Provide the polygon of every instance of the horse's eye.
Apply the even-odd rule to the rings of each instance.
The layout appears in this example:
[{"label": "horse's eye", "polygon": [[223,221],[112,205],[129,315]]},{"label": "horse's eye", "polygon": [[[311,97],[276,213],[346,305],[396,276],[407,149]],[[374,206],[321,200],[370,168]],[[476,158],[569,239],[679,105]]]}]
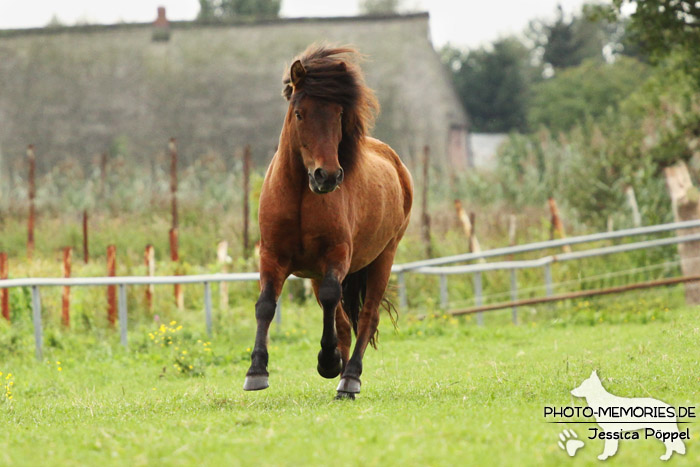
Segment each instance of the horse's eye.
[{"label": "horse's eye", "polygon": [[340,114],[340,115],[341,120],[343,116],[343,112],[341,109]]},{"label": "horse's eye", "polygon": [[297,120],[301,121],[302,119],[302,117],[299,111],[295,111],[295,115],[297,119]]}]

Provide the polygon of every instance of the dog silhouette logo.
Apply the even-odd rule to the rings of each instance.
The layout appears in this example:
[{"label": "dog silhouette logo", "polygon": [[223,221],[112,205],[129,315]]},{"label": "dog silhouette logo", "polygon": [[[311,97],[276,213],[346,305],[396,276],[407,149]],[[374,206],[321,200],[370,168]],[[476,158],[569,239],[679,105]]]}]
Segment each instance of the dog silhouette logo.
[{"label": "dog silhouette logo", "polygon": [[[592,371],[591,376],[570,392],[573,396],[585,399],[600,429],[590,427],[591,435],[589,439],[605,439],[604,451],[597,458],[603,461],[617,452],[619,439],[640,439],[640,429],[645,438],[653,437],[663,442],[667,451],[659,459],[666,461],[676,452],[681,455],[685,454],[685,445],[682,439],[689,439],[689,430],[679,431],[675,412],[673,407],[659,400],[651,398],[629,398],[616,396],[608,392],[603,386],[596,372]],[[572,456],[575,450],[564,449]],[[570,437],[563,441],[572,442]],[[583,441],[580,445],[576,448],[583,446]]]}]

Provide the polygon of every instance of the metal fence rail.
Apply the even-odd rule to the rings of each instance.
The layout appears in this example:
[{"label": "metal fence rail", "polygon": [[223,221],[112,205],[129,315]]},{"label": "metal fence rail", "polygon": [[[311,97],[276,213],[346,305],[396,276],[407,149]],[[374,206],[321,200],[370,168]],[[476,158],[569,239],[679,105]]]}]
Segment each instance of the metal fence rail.
[{"label": "metal fence rail", "polygon": [[[551,265],[556,262],[561,262],[620,253],[637,250],[696,241],[700,241],[700,234],[686,235],[631,243],[548,256],[532,260],[508,261],[489,263],[454,266],[436,267],[423,267],[413,271],[417,273],[440,276],[440,303],[444,310],[448,308],[448,289],[447,276],[458,274],[473,274],[473,281],[477,308],[482,307],[481,286],[481,273],[486,271],[509,270],[511,277],[512,318],[514,323],[518,322],[517,305],[518,300],[516,270],[523,269],[543,268],[543,274],[545,285],[546,297],[552,297],[553,291]],[[478,324],[483,324],[483,317],[480,311],[477,316]]]},{"label": "metal fence rail", "polygon": [[626,229],[567,238],[492,249],[480,252],[455,255],[394,265],[391,271],[397,273],[413,270],[424,267],[456,263],[535,251],[598,241],[609,240],[641,235],[653,234],[675,230],[680,230],[700,227],[700,220],[693,220]]},{"label": "metal fence rail", "polygon": [[[567,261],[700,240],[700,234],[685,235],[592,249],[543,257],[539,259],[438,267],[434,266],[487,258],[597,241],[700,227],[700,220],[665,224],[589,235],[489,250],[478,253],[470,253],[396,265],[392,266],[392,272],[396,273],[399,285],[400,307],[407,308],[407,296],[404,274],[412,273],[440,276],[440,290],[441,304],[446,310],[448,303],[448,275],[472,273],[476,307],[483,305],[482,272],[498,270],[509,270],[511,277],[511,298],[514,303],[518,300],[517,278],[516,273],[517,269],[543,268],[546,296],[552,296],[552,284],[551,265],[556,262]],[[213,274],[178,276],[127,276],[72,278],[27,278],[0,280],[0,288],[31,287],[33,320],[37,359],[42,359],[42,331],[40,287],[59,286],[118,286],[118,314],[121,344],[126,347],[128,343],[127,323],[128,316],[126,287],[138,285],[179,284],[202,284],[204,288],[204,310],[207,335],[212,336],[212,311],[211,282],[246,282],[259,280],[259,272],[245,273]],[[517,307],[513,306],[513,321],[517,323]],[[482,313],[477,313],[478,324],[484,323]],[[299,278],[290,275],[291,280]]]},{"label": "metal fence rail", "polygon": [[[400,306],[404,308],[408,305],[404,274],[408,272],[420,272],[427,273],[430,267],[502,256],[511,255],[592,242],[617,239],[634,236],[655,234],[677,230],[681,230],[700,227],[700,220],[695,220],[654,225],[586,235],[548,241],[537,242],[526,244],[493,249],[480,252],[468,253],[405,263],[392,266],[392,272],[397,274],[399,289]],[[556,257],[561,258],[563,254]]]}]

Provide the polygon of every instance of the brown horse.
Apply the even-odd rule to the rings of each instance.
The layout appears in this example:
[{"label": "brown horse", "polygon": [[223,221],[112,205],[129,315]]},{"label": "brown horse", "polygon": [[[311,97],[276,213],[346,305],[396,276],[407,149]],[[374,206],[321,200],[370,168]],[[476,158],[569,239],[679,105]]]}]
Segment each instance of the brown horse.
[{"label": "brown horse", "polygon": [[[412,200],[412,178],[399,157],[388,145],[370,137],[368,133],[379,107],[373,92],[365,85],[361,71],[355,63],[358,54],[354,49],[311,46],[294,61],[284,79],[284,95],[289,103],[277,150],[268,168],[260,196],[259,223],[261,235],[260,256],[260,295],[256,305],[257,334],[244,386],[245,391],[268,388],[268,331],[284,281],[291,274],[311,279],[316,297],[323,310],[323,329],[317,369],[321,376],[332,379],[342,373],[337,396],[352,398],[359,392],[363,356],[368,344],[373,342],[379,320],[379,307],[383,298],[397,246],[408,224]],[[356,345],[350,357],[351,324],[356,334]]]}]

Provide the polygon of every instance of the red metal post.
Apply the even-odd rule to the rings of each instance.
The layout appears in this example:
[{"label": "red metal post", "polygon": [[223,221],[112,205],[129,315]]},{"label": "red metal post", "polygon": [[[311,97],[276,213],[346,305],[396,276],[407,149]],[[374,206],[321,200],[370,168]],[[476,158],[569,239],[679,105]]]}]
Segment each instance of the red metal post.
[{"label": "red metal post", "polygon": [[34,146],[30,144],[27,149],[27,156],[29,169],[28,182],[29,213],[28,224],[27,251],[27,255],[28,259],[31,259],[33,255],[35,243],[34,236],[35,214],[35,196],[36,192],[35,185],[35,159]]},{"label": "red metal post", "polygon": [[[176,263],[179,261],[178,244],[178,232],[177,228],[171,228],[169,233],[170,237],[170,246],[171,260]],[[184,308],[184,296],[181,284],[174,284],[174,292],[176,304],[179,310]],[[179,276],[179,271],[176,270],[175,274]]]},{"label": "red metal post", "polygon": [[[115,326],[117,314],[116,291],[116,285],[110,285],[107,289],[107,293],[108,311],[107,315],[110,325]],[[116,276],[116,245],[109,245],[107,248],[107,264],[108,276],[112,277]]]},{"label": "red metal post", "polygon": [[244,258],[248,258],[249,252],[249,207],[249,201],[250,183],[249,183],[251,163],[251,150],[250,145],[246,145],[244,150],[243,161],[243,252]]},{"label": "red metal post", "polygon": [[[10,321],[9,298],[9,290],[5,288],[0,290],[0,307],[2,311],[2,315],[6,320]],[[8,279],[9,272],[8,261],[7,253],[1,251],[0,256],[0,280]]]},{"label": "red metal post", "polygon": [[169,150],[171,161],[170,173],[171,177],[170,185],[171,193],[171,208],[172,222],[171,227],[176,229],[179,225],[177,202],[177,190],[178,186],[177,171],[177,157],[178,159],[176,140],[175,138],[171,138],[169,142]]},{"label": "red metal post", "polygon": [[[70,287],[64,285],[62,292],[62,322],[64,326],[69,327],[70,323]],[[71,247],[65,247],[63,250],[63,276],[67,278],[71,277],[71,263],[72,251]]]},{"label": "red metal post", "polygon": [[[154,276],[155,272],[155,258],[154,249],[153,245],[146,245],[144,257],[148,276]],[[149,284],[146,288],[145,295],[146,303],[148,311],[150,312],[152,311],[153,299],[154,288],[153,284]]]},{"label": "red metal post", "polygon": [[87,264],[89,263],[89,249],[88,226],[88,214],[87,210],[84,210],[83,215],[83,249],[84,263]]},{"label": "red metal post", "polygon": [[428,145],[424,146],[423,169],[422,178],[423,188],[422,192],[421,221],[422,238],[426,249],[426,255],[428,258],[432,257],[432,252],[430,226],[430,216],[428,212],[429,173],[429,168],[430,162],[429,158],[430,154],[430,149]]}]

